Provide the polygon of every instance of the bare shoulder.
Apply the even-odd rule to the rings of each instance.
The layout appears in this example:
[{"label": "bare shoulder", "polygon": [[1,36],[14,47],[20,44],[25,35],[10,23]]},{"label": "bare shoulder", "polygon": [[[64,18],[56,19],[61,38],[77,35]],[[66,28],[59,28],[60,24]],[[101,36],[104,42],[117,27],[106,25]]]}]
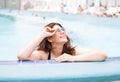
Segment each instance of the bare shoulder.
[{"label": "bare shoulder", "polygon": [[38,55],[42,54],[46,54],[46,52],[42,50],[36,50],[32,53],[35,54],[40,54]]},{"label": "bare shoulder", "polygon": [[30,58],[30,59],[37,60],[39,60],[46,59],[47,53],[47,52],[40,50],[37,50],[33,51],[33,52]]}]

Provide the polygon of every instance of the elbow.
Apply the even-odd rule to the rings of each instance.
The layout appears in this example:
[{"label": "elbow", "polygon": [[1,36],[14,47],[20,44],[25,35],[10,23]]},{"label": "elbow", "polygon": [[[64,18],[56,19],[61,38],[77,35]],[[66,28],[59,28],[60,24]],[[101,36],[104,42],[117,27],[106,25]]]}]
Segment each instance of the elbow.
[{"label": "elbow", "polygon": [[106,52],[102,52],[98,55],[100,55],[100,61],[105,61],[107,58],[107,53]]},{"label": "elbow", "polygon": [[17,56],[18,60],[24,60],[25,59],[23,54],[19,53],[18,54]]}]

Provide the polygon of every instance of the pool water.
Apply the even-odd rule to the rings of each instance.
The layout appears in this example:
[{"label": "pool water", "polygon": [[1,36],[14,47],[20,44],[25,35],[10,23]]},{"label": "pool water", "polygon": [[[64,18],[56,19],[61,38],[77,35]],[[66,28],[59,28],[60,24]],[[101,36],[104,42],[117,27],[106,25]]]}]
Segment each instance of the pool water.
[{"label": "pool water", "polygon": [[[56,16],[49,17],[51,16],[46,14],[46,19],[38,18],[40,17],[25,16],[1,15],[0,16],[0,56],[0,60],[17,60],[17,53],[20,49],[37,35],[41,31],[44,26],[50,22],[56,21],[61,23],[65,29],[67,33],[71,38],[73,42],[71,43],[75,46],[86,48],[90,48],[97,49],[104,51],[106,51],[110,57],[116,56],[120,56],[120,37],[120,19],[118,18],[105,18],[95,17],[80,15],[61,14],[57,14]],[[57,16],[59,17],[56,17]]]}]

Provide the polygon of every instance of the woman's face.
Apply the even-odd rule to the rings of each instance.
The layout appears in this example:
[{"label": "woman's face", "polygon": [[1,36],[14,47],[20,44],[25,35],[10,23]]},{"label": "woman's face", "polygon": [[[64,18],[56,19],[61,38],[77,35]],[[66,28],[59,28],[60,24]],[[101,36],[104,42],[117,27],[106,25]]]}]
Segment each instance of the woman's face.
[{"label": "woman's face", "polygon": [[58,43],[66,43],[68,41],[67,38],[66,34],[63,28],[62,28],[58,25],[54,25],[53,29],[57,30],[56,31],[56,33],[50,38],[51,42]]}]

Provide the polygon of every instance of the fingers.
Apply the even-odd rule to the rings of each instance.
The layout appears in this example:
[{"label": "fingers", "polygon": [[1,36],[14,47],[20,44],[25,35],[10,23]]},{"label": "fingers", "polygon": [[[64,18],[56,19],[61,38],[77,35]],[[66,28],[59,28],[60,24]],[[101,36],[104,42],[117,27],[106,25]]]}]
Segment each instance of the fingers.
[{"label": "fingers", "polygon": [[54,35],[56,31],[56,30],[49,27],[45,27],[47,28],[44,28],[43,32],[46,37],[49,37]]},{"label": "fingers", "polygon": [[52,28],[48,27],[46,29],[47,32],[54,32],[56,30],[54,29],[50,29]]},{"label": "fingers", "polygon": [[68,61],[67,60],[67,58],[61,57],[59,57],[54,59],[58,62]]},{"label": "fingers", "polygon": [[69,54],[64,53],[64,54],[54,59],[58,62],[62,62],[67,61],[73,61],[73,56]]}]

